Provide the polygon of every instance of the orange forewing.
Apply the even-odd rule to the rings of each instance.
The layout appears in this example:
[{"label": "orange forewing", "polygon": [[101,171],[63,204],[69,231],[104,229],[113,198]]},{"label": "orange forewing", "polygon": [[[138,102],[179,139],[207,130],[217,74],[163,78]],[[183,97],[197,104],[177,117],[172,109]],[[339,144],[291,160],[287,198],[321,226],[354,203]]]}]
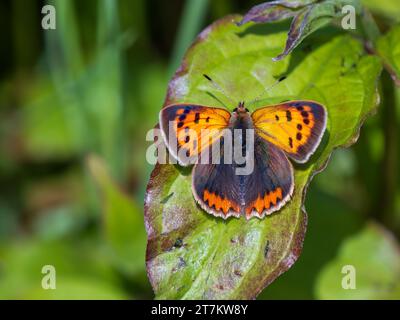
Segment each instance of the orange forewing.
[{"label": "orange forewing", "polygon": [[326,110],[322,105],[312,101],[291,101],[281,104],[268,106],[257,110],[253,112],[252,117],[257,134],[264,139],[274,144],[284,151],[290,157],[296,161],[302,163],[306,162],[318,146],[320,142],[326,127]]},{"label": "orange forewing", "polygon": [[186,165],[190,164],[187,158],[199,156],[204,149],[219,139],[222,134],[222,130],[228,126],[231,115],[227,110],[219,108],[208,107],[199,105],[185,104],[169,105],[160,112],[160,124],[162,132],[165,136],[165,140],[169,149],[172,154],[182,165]]}]

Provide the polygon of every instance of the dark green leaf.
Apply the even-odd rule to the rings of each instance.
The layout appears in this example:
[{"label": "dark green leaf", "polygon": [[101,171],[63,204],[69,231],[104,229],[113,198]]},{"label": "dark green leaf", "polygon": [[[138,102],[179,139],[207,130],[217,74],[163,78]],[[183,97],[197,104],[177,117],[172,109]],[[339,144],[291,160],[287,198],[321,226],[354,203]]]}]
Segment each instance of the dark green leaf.
[{"label": "dark green leaf", "polygon": [[309,4],[316,2],[318,0],[291,0],[279,0],[277,1],[267,2],[255,6],[249,10],[243,18],[237,25],[240,26],[251,21],[261,23],[276,21],[278,21],[295,16],[296,15],[296,11],[300,9]]},{"label": "dark green leaf", "polygon": [[333,20],[344,16],[342,8],[347,5],[352,5],[359,14],[361,9],[359,0],[332,0],[314,1],[297,1],[286,3],[288,1],[280,1],[262,4],[255,7],[250,10],[239,24],[240,25],[244,24],[250,21],[261,23],[282,20],[294,16],[288,35],[284,51],[273,60],[279,60],[283,59],[309,35],[315,31],[328,24]]}]

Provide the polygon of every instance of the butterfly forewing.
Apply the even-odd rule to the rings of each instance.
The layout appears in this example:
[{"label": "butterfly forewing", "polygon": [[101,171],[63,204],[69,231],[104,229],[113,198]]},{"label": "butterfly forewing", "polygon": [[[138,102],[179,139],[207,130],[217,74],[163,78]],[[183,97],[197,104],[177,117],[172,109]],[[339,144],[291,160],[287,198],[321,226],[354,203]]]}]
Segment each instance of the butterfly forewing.
[{"label": "butterfly forewing", "polygon": [[198,105],[188,104],[177,104],[168,106],[160,111],[160,127],[169,150],[174,157],[178,160],[180,164],[185,165],[193,164],[200,155],[203,150],[211,145],[221,137],[223,129],[227,128],[231,115],[227,110],[219,108],[215,108]]},{"label": "butterfly forewing", "polygon": [[272,143],[285,151],[287,155],[297,162],[303,163],[307,161],[317,148],[320,142],[326,127],[326,110],[322,105],[312,101],[292,101],[280,104],[268,106],[257,110],[253,112],[252,117],[257,134],[264,139]]}]

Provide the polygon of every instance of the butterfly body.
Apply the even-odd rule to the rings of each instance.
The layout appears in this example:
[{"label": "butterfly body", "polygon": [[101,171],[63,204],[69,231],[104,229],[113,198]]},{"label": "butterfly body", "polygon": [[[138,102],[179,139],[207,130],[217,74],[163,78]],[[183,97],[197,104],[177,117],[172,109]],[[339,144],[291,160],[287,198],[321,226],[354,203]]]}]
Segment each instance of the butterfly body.
[{"label": "butterfly body", "polygon": [[249,110],[244,106],[244,102],[240,102],[237,108],[233,109],[231,113],[231,118],[230,123],[232,127],[240,128],[242,126],[247,128],[251,128],[253,127],[251,118]]},{"label": "butterfly body", "polygon": [[[248,219],[252,217],[261,218],[278,210],[290,200],[294,189],[293,167],[288,157],[299,163],[306,162],[318,146],[325,129],[327,115],[324,106],[312,101],[293,101],[258,109],[251,114],[242,102],[231,112],[225,109],[188,104],[178,104],[165,107],[160,113],[160,127],[170,152],[183,166],[194,164],[192,175],[192,193],[199,205],[209,213],[223,218],[244,216]],[[192,163],[193,158],[198,159]]]},{"label": "butterfly body", "polygon": [[[242,146],[242,153],[245,154],[246,150],[247,143],[246,138],[246,130],[254,130],[253,122],[251,118],[249,110],[244,107],[244,102],[240,102],[238,107],[231,112],[231,116],[230,120],[229,127],[232,131],[238,130],[240,134],[235,137],[239,140],[238,145]],[[234,148],[233,144],[231,148]],[[233,162],[235,166],[235,161],[233,161]]]}]

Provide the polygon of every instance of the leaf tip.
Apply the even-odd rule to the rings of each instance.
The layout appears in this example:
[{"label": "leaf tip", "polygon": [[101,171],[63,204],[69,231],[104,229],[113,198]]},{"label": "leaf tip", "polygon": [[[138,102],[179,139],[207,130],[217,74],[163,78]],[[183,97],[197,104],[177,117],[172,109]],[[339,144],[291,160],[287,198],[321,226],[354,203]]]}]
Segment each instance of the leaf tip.
[{"label": "leaf tip", "polygon": [[272,58],[272,61],[275,62],[282,60],[286,55],[285,54],[281,54],[276,57]]},{"label": "leaf tip", "polygon": [[241,20],[233,23],[235,24],[235,25],[239,27],[249,22],[249,19],[248,21],[245,17]]}]

